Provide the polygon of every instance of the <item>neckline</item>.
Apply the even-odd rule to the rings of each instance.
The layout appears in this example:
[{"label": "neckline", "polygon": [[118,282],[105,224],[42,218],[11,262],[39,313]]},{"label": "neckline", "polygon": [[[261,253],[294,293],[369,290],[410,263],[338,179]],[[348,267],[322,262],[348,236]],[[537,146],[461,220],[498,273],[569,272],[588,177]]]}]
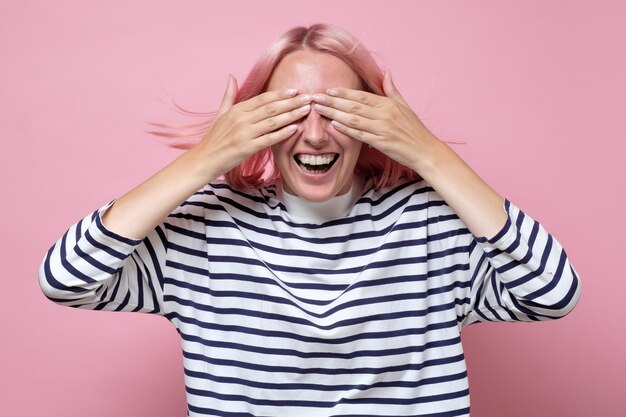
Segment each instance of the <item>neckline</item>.
[{"label": "neckline", "polygon": [[355,176],[349,191],[341,195],[336,196],[326,201],[316,202],[309,201],[285,191],[281,185],[278,191],[278,197],[286,209],[288,216],[295,220],[304,221],[319,224],[345,217],[351,211],[355,204],[362,195],[365,181],[360,176]]}]

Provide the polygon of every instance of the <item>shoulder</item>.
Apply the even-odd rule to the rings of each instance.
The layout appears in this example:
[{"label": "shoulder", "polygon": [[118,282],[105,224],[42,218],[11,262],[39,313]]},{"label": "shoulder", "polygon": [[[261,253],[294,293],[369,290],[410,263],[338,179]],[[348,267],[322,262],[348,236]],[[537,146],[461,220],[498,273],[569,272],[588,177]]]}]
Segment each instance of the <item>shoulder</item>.
[{"label": "shoulder", "polygon": [[414,179],[401,182],[391,187],[387,187],[376,189],[371,181],[366,184],[362,199],[358,202],[379,206],[387,207],[396,206],[406,208],[410,207],[414,210],[425,210],[435,207],[441,207],[445,209],[449,209],[445,201],[433,188],[430,184],[423,180],[419,179]]},{"label": "shoulder", "polygon": [[386,214],[399,213],[399,224],[403,224],[402,229],[422,230],[429,234],[446,234],[463,235],[468,233],[466,226],[454,211],[437,191],[426,181],[420,179],[404,181],[392,187],[376,190],[372,189],[363,196],[370,200],[373,207],[372,212],[378,212],[382,217]]},{"label": "shoulder", "polygon": [[169,217],[186,217],[193,216],[214,218],[220,214],[228,214],[238,218],[241,213],[252,213],[256,212],[263,213],[274,209],[280,204],[276,198],[276,187],[272,185],[262,188],[255,189],[249,188],[237,188],[233,187],[223,180],[217,180],[206,185],[191,196],[176,209],[172,213]]}]

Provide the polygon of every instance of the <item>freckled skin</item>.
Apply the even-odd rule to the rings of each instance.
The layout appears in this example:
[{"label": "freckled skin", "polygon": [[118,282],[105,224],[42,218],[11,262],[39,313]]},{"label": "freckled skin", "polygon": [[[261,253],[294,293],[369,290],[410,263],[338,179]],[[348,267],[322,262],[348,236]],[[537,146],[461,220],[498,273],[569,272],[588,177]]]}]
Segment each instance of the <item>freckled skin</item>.
[{"label": "freckled skin", "polygon": [[[325,201],[337,195],[346,193],[350,188],[362,143],[336,130],[327,118],[320,115],[312,107],[311,111],[297,123],[298,127],[295,133],[287,139],[273,146],[272,151],[278,168],[281,174],[285,191],[311,201]],[[329,54],[304,50],[288,54],[276,67],[268,85],[268,91],[290,88],[296,88],[300,94],[326,93],[326,89],[339,87],[355,89],[363,89],[358,77],[343,61]],[[296,154],[338,154],[339,158],[328,172],[318,175],[306,174],[293,159]]]}]

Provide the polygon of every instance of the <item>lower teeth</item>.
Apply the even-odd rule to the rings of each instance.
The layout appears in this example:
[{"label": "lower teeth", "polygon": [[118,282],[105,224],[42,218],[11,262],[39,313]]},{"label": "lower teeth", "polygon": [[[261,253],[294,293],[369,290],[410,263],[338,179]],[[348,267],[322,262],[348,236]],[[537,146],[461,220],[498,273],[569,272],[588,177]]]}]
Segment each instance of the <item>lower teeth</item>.
[{"label": "lower teeth", "polygon": [[318,169],[310,169],[303,165],[300,165],[303,171],[314,174],[320,174],[325,172],[328,171],[329,168],[325,168],[320,170]]}]

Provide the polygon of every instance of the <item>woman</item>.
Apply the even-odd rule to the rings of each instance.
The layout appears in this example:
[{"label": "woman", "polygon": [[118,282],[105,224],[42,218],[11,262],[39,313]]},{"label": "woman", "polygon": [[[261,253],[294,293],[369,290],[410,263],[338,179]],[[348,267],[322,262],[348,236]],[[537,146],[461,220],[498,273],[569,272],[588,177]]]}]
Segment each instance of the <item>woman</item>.
[{"label": "woman", "polygon": [[353,37],[337,27],[318,25],[290,30],[259,60],[240,90],[231,76],[219,110],[198,144],[141,185],[73,226],[48,252],[40,270],[40,283],[47,297],[61,304],[94,309],[149,312],[163,315],[175,325],[182,339],[189,415],[250,416],[469,416],[468,382],[460,337],[462,327],[481,321],[530,321],[559,318],[572,310],[579,296],[579,281],[560,244],[539,225],[491,189],[451,149],[427,130],[397,91],[388,72],[382,73],[363,46]]}]

